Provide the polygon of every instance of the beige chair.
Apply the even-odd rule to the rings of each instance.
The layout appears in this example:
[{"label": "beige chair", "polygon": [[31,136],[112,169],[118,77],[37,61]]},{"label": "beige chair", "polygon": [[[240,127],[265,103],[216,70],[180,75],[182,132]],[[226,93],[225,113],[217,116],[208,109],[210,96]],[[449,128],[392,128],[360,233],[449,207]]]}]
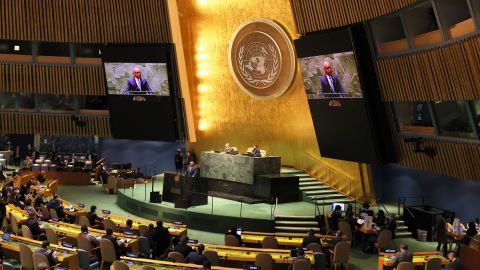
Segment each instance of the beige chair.
[{"label": "beige chair", "polygon": [[148,230],[148,226],[141,224],[143,225],[140,225],[138,226],[139,236],[145,236],[145,235]]},{"label": "beige chair", "polygon": [[271,236],[265,236],[262,241],[262,248],[269,249],[277,249],[278,247],[278,241],[275,237]]},{"label": "beige chair", "polygon": [[78,219],[78,225],[81,226],[86,225],[84,226],[91,227],[91,225],[89,219],[85,216],[79,216]]},{"label": "beige chair", "polygon": [[146,265],[142,267],[142,270],[155,270],[157,269],[152,266],[148,266]]},{"label": "beige chair", "polygon": [[294,261],[293,266],[293,270],[310,270],[312,269],[310,261],[305,259],[298,259]]},{"label": "beige chair", "polygon": [[480,251],[480,234],[478,234],[474,236],[470,241],[469,247],[475,250]]},{"label": "beige chair", "polygon": [[58,215],[55,209],[51,208],[50,207],[49,213],[51,218],[58,218]]},{"label": "beige chair", "polygon": [[103,221],[103,225],[105,230],[109,229],[113,229],[111,230],[115,231],[116,227],[115,223],[112,220],[108,219],[104,219]]},{"label": "beige chair", "polygon": [[310,250],[314,252],[320,252],[321,254],[322,250],[322,246],[318,243],[311,243],[306,246],[308,250]]},{"label": "beige chair", "polygon": [[21,227],[22,235],[23,237],[31,239],[34,239],[33,235],[31,231],[26,225],[22,225]]},{"label": "beige chair", "polygon": [[173,259],[175,263],[185,263],[185,259],[183,255],[181,253],[172,251],[168,253],[168,258]]},{"label": "beige chair", "polygon": [[425,265],[425,270],[437,270],[441,268],[442,266],[442,262],[440,258],[432,258],[427,261]]},{"label": "beige chair", "polygon": [[114,176],[108,176],[107,179],[107,188],[109,193],[112,189],[115,195],[117,191],[117,183],[118,179]]},{"label": "beige chair", "polygon": [[94,247],[92,243],[87,238],[83,237],[78,237],[77,235],[77,245],[78,249],[81,249],[85,251],[90,255],[94,255],[93,254],[94,251],[99,249],[99,247]]},{"label": "beige chair", "polygon": [[332,261],[331,259],[332,264],[336,267],[333,269],[337,269],[337,265],[342,265],[348,270],[348,266],[350,249],[350,244],[347,242],[343,241],[336,244],[334,249]]},{"label": "beige chair", "polygon": [[48,210],[45,205],[41,205],[40,207],[40,211],[42,215],[42,217],[46,219],[46,218],[50,218],[50,214]]},{"label": "beige chair", "polygon": [[399,263],[396,269],[397,270],[415,270],[415,266],[412,263],[408,262],[403,262]]},{"label": "beige chair", "polygon": [[261,269],[264,270],[272,270],[273,266],[273,260],[272,256],[268,253],[264,252],[262,252],[258,254],[257,255],[255,258],[255,265],[260,266]]},{"label": "beige chair", "polygon": [[240,246],[240,242],[239,241],[235,236],[231,235],[226,235],[224,240],[225,242],[225,246],[232,246],[236,247]]},{"label": "beige chair", "polygon": [[99,240],[100,246],[101,257],[102,259],[100,269],[104,269],[104,263],[113,263],[116,259],[116,252],[113,244],[110,240],[106,239],[101,239]]},{"label": "beige chair", "polygon": [[20,226],[15,216],[10,212],[10,219],[12,232],[17,235],[20,235],[22,233],[20,227]]},{"label": "beige chair", "polygon": [[217,251],[209,250],[205,250],[204,252],[203,250],[203,255],[211,262],[212,266],[216,266],[220,265],[219,257]]},{"label": "beige chair", "polygon": [[45,232],[46,232],[47,239],[51,244],[55,244],[58,245],[61,240],[62,242],[65,238],[66,237],[60,238],[59,238],[53,229],[49,228],[45,228]]},{"label": "beige chair", "polygon": [[375,244],[375,246],[378,252],[379,252],[383,251],[392,247],[392,232],[389,230],[382,230],[378,235],[377,241]]},{"label": "beige chair", "polygon": [[347,221],[341,220],[338,225],[339,227],[339,231],[341,231],[343,236],[345,236],[347,241],[352,241],[353,239],[352,227],[350,225]]},{"label": "beige chair", "polygon": [[117,260],[113,262],[112,266],[114,270],[129,270],[129,266],[125,263],[121,261],[119,261]]},{"label": "beige chair", "polygon": [[22,243],[19,243],[20,255],[21,269],[34,269],[33,255],[33,251],[26,245]]},{"label": "beige chair", "polygon": [[45,255],[38,253],[33,253],[33,258],[34,270],[37,270],[39,265],[40,264],[44,264],[48,266],[49,268],[54,266],[50,266],[49,260],[48,259]]}]

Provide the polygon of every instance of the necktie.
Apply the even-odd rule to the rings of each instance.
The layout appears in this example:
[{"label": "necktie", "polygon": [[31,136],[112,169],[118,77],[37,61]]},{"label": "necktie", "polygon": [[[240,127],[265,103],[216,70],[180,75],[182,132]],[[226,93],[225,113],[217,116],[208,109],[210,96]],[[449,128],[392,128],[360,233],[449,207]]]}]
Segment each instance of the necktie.
[{"label": "necktie", "polygon": [[329,81],[328,79],[332,92],[335,93],[335,91],[333,81],[333,77],[329,76],[328,75]]},{"label": "necktie", "polygon": [[141,87],[141,83],[140,79],[136,79],[137,84],[139,92],[140,91],[142,90]]}]

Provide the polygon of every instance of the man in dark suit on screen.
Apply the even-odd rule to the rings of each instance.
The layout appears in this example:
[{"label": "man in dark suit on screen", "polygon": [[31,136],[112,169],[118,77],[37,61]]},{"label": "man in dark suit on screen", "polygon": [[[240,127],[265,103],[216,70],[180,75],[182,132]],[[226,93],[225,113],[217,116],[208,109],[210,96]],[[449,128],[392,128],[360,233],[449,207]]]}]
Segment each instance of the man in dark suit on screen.
[{"label": "man in dark suit on screen", "polygon": [[125,90],[127,94],[152,94],[152,91],[146,79],[142,78],[141,75],[141,70],[138,68],[134,68],[132,72],[133,77],[128,79],[127,81],[127,85]]},{"label": "man in dark suit on screen", "polygon": [[326,61],[323,64],[324,74],[321,78],[321,84],[320,91],[318,95],[323,98],[335,98],[346,97],[346,95],[340,82],[337,75],[332,72],[332,68],[330,63]]},{"label": "man in dark suit on screen", "polygon": [[198,168],[196,166],[194,161],[190,161],[189,165],[186,170],[185,175],[191,177],[195,178],[198,174]]}]

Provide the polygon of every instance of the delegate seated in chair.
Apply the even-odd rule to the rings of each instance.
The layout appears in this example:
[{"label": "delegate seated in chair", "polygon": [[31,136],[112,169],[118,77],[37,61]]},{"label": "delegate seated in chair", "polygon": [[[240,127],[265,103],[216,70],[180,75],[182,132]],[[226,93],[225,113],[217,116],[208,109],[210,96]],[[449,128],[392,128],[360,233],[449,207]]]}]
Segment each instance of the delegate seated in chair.
[{"label": "delegate seated in chair", "polygon": [[49,251],[46,249],[48,248],[50,244],[49,242],[45,240],[45,241],[42,242],[42,248],[34,252],[37,253],[38,253],[43,255],[47,257],[48,260],[51,267],[52,267],[58,263],[57,259],[54,256],[54,252],[53,250]]}]

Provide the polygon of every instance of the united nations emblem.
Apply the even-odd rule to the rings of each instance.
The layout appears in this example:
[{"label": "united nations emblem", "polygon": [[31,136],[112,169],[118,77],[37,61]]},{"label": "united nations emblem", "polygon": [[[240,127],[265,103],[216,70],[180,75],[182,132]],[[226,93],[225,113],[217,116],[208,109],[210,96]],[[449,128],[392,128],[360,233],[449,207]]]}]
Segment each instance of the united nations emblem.
[{"label": "united nations emblem", "polygon": [[289,87],[293,79],[295,68],[295,59],[291,42],[288,36],[280,26],[271,20],[259,18],[244,23],[238,27],[230,43],[229,50],[229,60],[230,68],[235,79],[240,88],[248,94],[256,98],[269,99],[277,97],[283,94]]}]

